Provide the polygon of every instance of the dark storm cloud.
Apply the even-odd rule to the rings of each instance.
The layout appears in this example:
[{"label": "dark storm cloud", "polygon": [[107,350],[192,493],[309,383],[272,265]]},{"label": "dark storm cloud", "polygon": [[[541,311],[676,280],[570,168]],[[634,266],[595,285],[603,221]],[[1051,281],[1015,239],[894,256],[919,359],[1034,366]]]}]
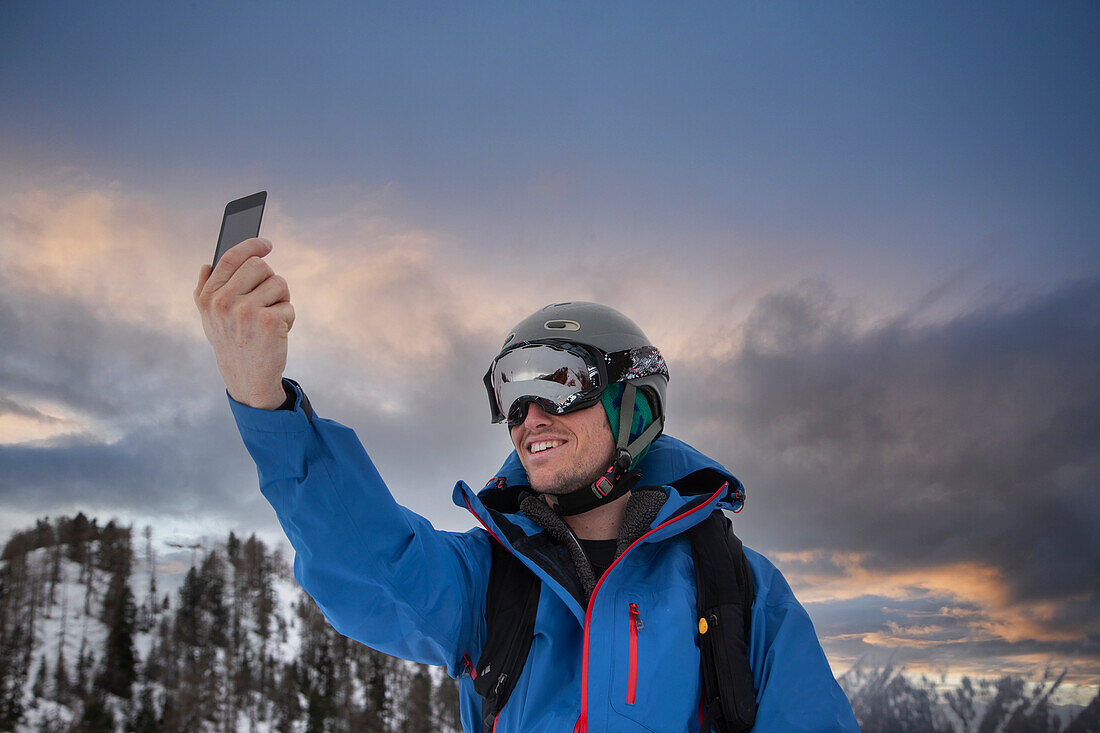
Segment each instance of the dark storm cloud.
[{"label": "dark storm cloud", "polygon": [[0,415],[13,415],[32,418],[37,421],[52,423],[57,423],[62,421],[58,418],[53,416],[47,415],[36,409],[29,407],[18,402],[0,395]]},{"label": "dark storm cloud", "polygon": [[1100,504],[1094,497],[1100,474],[1100,282],[1090,278],[1031,301],[973,312],[945,323],[917,325],[904,318],[861,330],[824,287],[762,297],[744,327],[744,347],[730,360],[692,363],[681,370],[688,385],[676,393],[701,429],[694,431],[702,444],[731,446],[717,451],[749,487],[749,507],[741,521],[746,533],[774,549],[863,552],[868,568],[891,569],[974,561],[1000,568],[1016,599],[1063,598],[1097,593],[1094,579],[1100,576]]},{"label": "dark storm cloud", "polygon": [[[130,414],[139,416],[167,396],[166,390],[194,390],[203,382],[198,367],[202,353],[179,335],[98,315],[82,303],[69,299],[22,293],[17,297],[0,295],[0,331],[6,345],[0,357],[0,378],[6,391],[30,398],[54,400],[101,419],[111,419]],[[184,392],[176,391],[175,397],[183,397]]]},{"label": "dark storm cloud", "polygon": [[0,501],[16,505],[22,509],[50,513],[58,506],[81,505],[115,512],[157,514],[233,512],[241,493],[255,486],[255,475],[250,466],[232,451],[233,442],[240,443],[230,422],[210,412],[199,417],[142,426],[109,443],[89,435],[65,436],[33,444],[0,446],[0,464],[5,468],[0,483]]}]

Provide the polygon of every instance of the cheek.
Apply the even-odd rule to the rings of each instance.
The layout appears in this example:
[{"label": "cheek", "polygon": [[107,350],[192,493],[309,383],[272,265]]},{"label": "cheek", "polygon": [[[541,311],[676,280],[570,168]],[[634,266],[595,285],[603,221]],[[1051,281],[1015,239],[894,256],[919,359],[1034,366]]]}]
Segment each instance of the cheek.
[{"label": "cheek", "polygon": [[606,455],[613,453],[615,445],[614,440],[609,429],[602,425],[596,424],[588,428],[585,432],[585,444],[591,447],[593,459],[602,461]]}]

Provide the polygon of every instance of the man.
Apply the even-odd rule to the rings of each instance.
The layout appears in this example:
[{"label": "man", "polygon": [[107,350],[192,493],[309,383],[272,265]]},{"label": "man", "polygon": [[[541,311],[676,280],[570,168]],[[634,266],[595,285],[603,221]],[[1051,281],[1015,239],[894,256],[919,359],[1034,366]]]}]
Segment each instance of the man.
[{"label": "man", "polygon": [[[484,378],[494,422],[507,421],[515,450],[486,488],[476,494],[459,481],[453,500],[473,513],[481,527],[464,533],[441,532],[394,500],[352,430],[315,415],[300,387],[282,377],[294,315],[286,283],[263,261],[271,245],[253,238],[228,251],[212,274],[204,266],[194,296],[213,347],[241,435],[258,468],[260,484],[295,549],[295,575],[338,631],[388,654],[439,666],[459,678],[463,726],[468,731],[697,731],[719,718],[717,698],[704,692],[700,638],[729,629],[711,630],[697,611],[695,564],[689,534],[718,508],[739,509],[745,495],[738,480],[719,464],[663,432],[667,373],[662,357],[637,326],[611,308],[585,303],[554,304],[535,313],[514,328]],[[850,706],[833,677],[808,617],[775,567],[757,553],[744,549],[753,595],[741,664],[751,668],[756,731],[858,730]],[[525,632],[487,626],[488,596],[513,593],[513,584],[489,588],[490,571],[498,572],[508,562],[534,590]],[[487,639],[520,638],[529,645],[512,680],[500,667],[508,660],[485,648]],[[510,693],[503,703],[492,695],[506,683]]]}]

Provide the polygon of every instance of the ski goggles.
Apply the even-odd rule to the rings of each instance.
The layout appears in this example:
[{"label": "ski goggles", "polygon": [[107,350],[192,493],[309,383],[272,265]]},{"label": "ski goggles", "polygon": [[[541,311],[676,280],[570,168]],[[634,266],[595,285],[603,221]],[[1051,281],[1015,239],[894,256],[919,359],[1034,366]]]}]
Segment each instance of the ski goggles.
[{"label": "ski goggles", "polygon": [[503,351],[493,362],[484,378],[494,424],[507,420],[510,428],[525,420],[528,407],[533,401],[549,414],[560,415],[586,408],[598,402],[605,387],[612,383],[654,375],[669,376],[664,360],[656,347],[646,346],[610,353],[570,342],[541,341],[537,342],[522,342]]}]

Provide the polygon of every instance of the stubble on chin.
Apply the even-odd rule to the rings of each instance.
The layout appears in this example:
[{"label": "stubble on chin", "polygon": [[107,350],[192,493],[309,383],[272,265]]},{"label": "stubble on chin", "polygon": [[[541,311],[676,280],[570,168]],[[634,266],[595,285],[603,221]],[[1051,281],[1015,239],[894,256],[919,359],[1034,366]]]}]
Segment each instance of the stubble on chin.
[{"label": "stubble on chin", "polygon": [[589,486],[601,476],[612,461],[610,454],[606,460],[590,466],[579,466],[575,463],[569,465],[558,472],[547,476],[532,477],[528,475],[531,487],[536,493],[553,496],[560,496]]},{"label": "stubble on chin", "polygon": [[593,476],[591,480],[586,480],[579,471],[572,470],[561,472],[543,479],[531,481],[532,489],[537,493],[557,496],[567,494],[591,484],[599,476]]}]

